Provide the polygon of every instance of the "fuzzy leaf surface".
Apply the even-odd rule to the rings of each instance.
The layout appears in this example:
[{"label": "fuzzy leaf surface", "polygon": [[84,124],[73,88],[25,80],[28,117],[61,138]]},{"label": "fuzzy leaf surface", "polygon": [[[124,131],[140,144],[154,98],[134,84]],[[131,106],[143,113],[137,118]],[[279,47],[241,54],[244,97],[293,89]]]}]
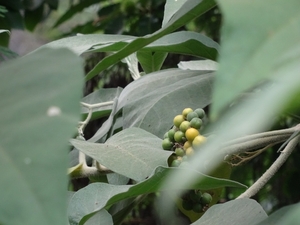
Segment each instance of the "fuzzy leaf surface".
[{"label": "fuzzy leaf surface", "polygon": [[93,158],[106,167],[117,173],[138,181],[146,179],[153,171],[158,166],[167,166],[167,159],[173,153],[170,151],[163,151],[161,145],[162,140],[150,133],[139,128],[128,128],[114,135],[103,144],[86,142],[73,139],[71,142],[73,146],[87,155]]},{"label": "fuzzy leaf surface", "polygon": [[187,107],[195,108],[203,108],[211,102],[212,85],[214,74],[210,71],[186,71],[178,69],[170,69],[149,74],[131,83],[124,89],[119,98],[119,109],[123,108],[123,124],[124,128],[133,127],[139,127],[162,138],[164,133],[168,131],[173,124],[173,119],[176,115],[181,114],[182,110],[178,111],[178,104],[183,109]]},{"label": "fuzzy leaf surface", "polygon": [[21,224],[25,225],[40,224],[65,224],[66,217],[67,185],[68,179],[66,175],[67,165],[68,140],[76,131],[76,125],[79,119],[80,111],[79,103],[81,96],[83,70],[82,65],[82,60],[68,49],[48,49],[44,48],[29,55],[2,64],[0,68],[0,105],[1,109],[0,116],[1,127],[0,132],[1,137],[0,144],[0,181],[1,185],[0,200],[0,224]]}]

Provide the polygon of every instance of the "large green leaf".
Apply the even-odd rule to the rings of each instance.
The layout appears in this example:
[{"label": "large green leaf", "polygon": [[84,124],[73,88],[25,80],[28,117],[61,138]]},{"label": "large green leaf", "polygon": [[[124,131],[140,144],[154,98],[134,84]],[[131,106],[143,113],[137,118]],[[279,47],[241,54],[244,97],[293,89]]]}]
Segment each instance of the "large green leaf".
[{"label": "large green leaf", "polygon": [[249,199],[239,199],[230,201],[223,204],[219,204],[215,205],[208,209],[206,213],[197,221],[191,225],[221,225],[219,224],[226,225],[239,224],[248,225],[252,225],[256,224],[260,222],[268,217],[266,213],[263,209],[255,200]]},{"label": "large green leaf", "polygon": [[[152,175],[146,180],[135,185],[112,185],[104,183],[93,183],[75,193],[69,205],[69,219],[72,221],[77,221],[77,223],[81,224],[93,215],[93,213],[99,211],[104,208],[112,205],[122,200],[159,191],[162,183],[169,174],[179,169],[177,168],[172,168],[158,167]],[[189,189],[197,188],[205,190],[214,188],[218,188],[227,186],[244,188],[244,186],[234,181],[209,177],[194,170],[186,169],[181,169],[182,170],[189,174],[194,174],[201,178],[201,182],[198,182],[192,185],[186,185],[182,188]],[[176,190],[176,186],[167,189],[163,189],[163,191],[169,191]]]},{"label": "large green leaf", "polygon": [[300,32],[299,27],[300,21],[300,17],[298,9],[300,8],[300,1],[296,0],[291,0],[288,4],[284,4],[279,0],[269,0],[263,1],[257,0],[237,1],[233,0],[223,1],[219,0],[224,15],[224,24],[222,36],[222,45],[220,61],[220,69],[217,74],[215,83],[214,102],[212,109],[212,116],[215,117],[221,113],[219,112],[242,92],[251,89],[261,82],[271,78],[277,70],[279,64],[283,64],[282,55],[299,48],[299,40]]},{"label": "large green leaf", "polygon": [[74,134],[79,119],[80,109],[79,103],[81,96],[83,70],[82,65],[82,60],[67,49],[42,49],[32,54],[3,64],[0,68],[0,105],[1,109],[0,116],[1,127],[0,132],[1,137],[0,144],[0,181],[1,185],[0,200],[0,224],[29,224],[65,224],[66,217],[67,185],[67,165],[68,139]]},{"label": "large green leaf", "polygon": [[[170,69],[146,75],[128,85],[121,94],[119,98],[119,109],[123,108],[124,127],[127,128],[133,126],[142,128],[160,137],[162,137],[165,132],[169,130],[172,125],[174,116],[181,114],[182,110],[187,107],[198,108],[202,108],[208,105],[211,101],[213,73],[209,71],[189,71],[177,69]],[[179,110],[178,111],[178,106],[183,109]]]},{"label": "large green leaf", "polygon": [[[190,55],[198,57],[216,60],[218,53],[219,46],[216,42],[202,34],[194,32],[188,31],[179,31],[167,35],[140,49],[137,53],[140,53],[165,52]],[[128,43],[128,40],[123,40],[117,41],[113,42],[113,41],[107,43],[106,45],[102,44],[93,46],[89,52],[109,52],[118,51],[125,47]]]},{"label": "large green leaf", "polygon": [[165,26],[153,34],[138,38],[131,42],[122,49],[116,53],[112,55],[105,58],[101,61],[87,74],[86,79],[87,81],[95,76],[100,72],[108,68],[112,65],[121,60],[127,56],[137,51],[145,46],[162,37],[167,34],[172,32],[184,25],[191,20],[199,16],[214,6],[215,6],[215,2],[211,0],[187,0],[177,12],[173,16]]},{"label": "large green leaf", "polygon": [[167,166],[167,159],[173,153],[170,151],[163,151],[161,145],[162,140],[151,134],[139,128],[131,128],[122,131],[113,136],[105,142],[105,144],[92,143],[78,140],[71,140],[72,145],[79,150],[98,161],[101,164],[115,172],[138,181],[146,179],[158,165]]}]

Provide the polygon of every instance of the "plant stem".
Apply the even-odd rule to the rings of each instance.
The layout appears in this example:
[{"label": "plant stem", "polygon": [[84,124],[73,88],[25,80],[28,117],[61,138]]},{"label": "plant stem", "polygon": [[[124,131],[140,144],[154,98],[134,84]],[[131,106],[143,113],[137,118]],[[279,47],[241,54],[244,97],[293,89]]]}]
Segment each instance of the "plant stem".
[{"label": "plant stem", "polygon": [[78,131],[79,135],[83,136],[83,132],[86,126],[89,122],[92,116],[92,109],[106,106],[111,105],[115,102],[113,101],[109,101],[107,102],[100,103],[94,104],[90,104],[82,102],[81,103],[82,106],[88,108],[88,114],[85,120],[81,122],[79,122],[79,124]]},{"label": "plant stem", "polygon": [[297,125],[297,126],[287,129],[265,132],[246,136],[241,138],[235,139],[226,143],[222,149],[222,154],[228,155],[237,154],[241,153],[255,150],[263,148],[266,146],[272,146],[279,143],[283,142],[289,139],[295,132],[299,132],[300,128],[300,124]]},{"label": "plant stem", "polygon": [[238,197],[237,199],[242,198],[249,198],[253,196],[258,193],[258,192],[274,175],[288,158],[300,140],[300,136],[298,134],[298,136],[291,140],[287,145],[280,155],[267,171],[247,190]]}]

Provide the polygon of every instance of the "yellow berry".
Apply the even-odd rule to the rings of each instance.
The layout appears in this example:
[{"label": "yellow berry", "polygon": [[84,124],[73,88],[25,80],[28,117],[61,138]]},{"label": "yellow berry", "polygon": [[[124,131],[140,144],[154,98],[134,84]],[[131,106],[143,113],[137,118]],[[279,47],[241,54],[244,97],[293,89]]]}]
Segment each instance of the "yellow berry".
[{"label": "yellow berry", "polygon": [[188,130],[187,128],[185,135],[188,141],[193,142],[194,138],[199,135],[199,131],[197,129],[193,128],[189,128]]},{"label": "yellow berry", "polygon": [[190,156],[194,154],[194,149],[191,147],[188,148],[188,150],[187,148],[185,152],[187,156]]},{"label": "yellow berry", "polygon": [[195,137],[192,143],[192,145],[194,148],[198,147],[204,143],[206,142],[206,137],[202,136],[203,135],[199,135]]},{"label": "yellow berry", "polygon": [[176,117],[175,115],[173,122],[176,127],[179,128],[181,123],[185,120],[183,116],[184,115],[177,115]]},{"label": "yellow berry", "polygon": [[188,113],[193,112],[193,109],[189,108],[185,108],[182,112],[182,114],[184,117],[185,118],[186,118]]}]

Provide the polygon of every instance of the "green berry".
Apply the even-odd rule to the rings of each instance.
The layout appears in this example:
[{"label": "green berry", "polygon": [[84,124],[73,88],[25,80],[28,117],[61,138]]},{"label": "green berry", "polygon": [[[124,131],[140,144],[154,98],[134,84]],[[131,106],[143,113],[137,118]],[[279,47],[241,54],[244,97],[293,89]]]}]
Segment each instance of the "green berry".
[{"label": "green berry", "polygon": [[200,119],[204,118],[205,114],[205,112],[202,108],[198,108],[193,112],[196,112],[198,116]]},{"label": "green berry", "polygon": [[185,136],[183,132],[181,131],[176,131],[174,135],[174,140],[179,143],[181,143],[185,141]]},{"label": "green berry", "polygon": [[181,123],[185,120],[183,116],[184,115],[178,115],[174,117],[173,124],[177,127],[179,128]]},{"label": "green berry", "polygon": [[176,147],[175,152],[176,155],[181,157],[185,155],[185,151],[181,148],[177,148]]},{"label": "green berry", "polygon": [[175,131],[174,129],[170,129],[168,132],[168,138],[172,141],[174,141],[174,137]]},{"label": "green berry", "polygon": [[191,112],[187,114],[187,120],[190,121],[194,118],[198,118],[198,114],[195,112]]},{"label": "green berry", "polygon": [[186,210],[188,211],[193,209],[193,203],[187,200],[183,200],[182,203],[182,207]]},{"label": "green berry", "polygon": [[199,213],[203,212],[203,207],[201,203],[195,203],[194,205],[193,203],[193,207],[192,210],[197,213]]},{"label": "green berry", "polygon": [[169,138],[165,138],[162,142],[162,148],[165,150],[171,150],[173,146],[173,144]]},{"label": "green berry", "polygon": [[163,139],[168,138],[168,132],[166,132],[163,137]]},{"label": "green berry", "polygon": [[171,167],[176,167],[180,166],[181,162],[181,160],[176,159],[172,161],[174,162],[171,163]]},{"label": "green berry", "polygon": [[193,118],[190,122],[191,127],[195,128],[196,129],[200,129],[202,125],[202,123],[203,123],[201,119],[197,117],[198,118]]},{"label": "green berry", "polygon": [[184,133],[185,133],[187,129],[191,127],[191,125],[189,121],[183,121],[180,125],[179,129]]},{"label": "green berry", "polygon": [[206,192],[202,194],[201,201],[203,205],[209,204],[212,200],[212,196],[208,193]]},{"label": "green berry", "polygon": [[200,203],[201,197],[203,196],[199,196],[193,189],[189,194],[189,197],[191,200],[192,201],[195,203]]}]

